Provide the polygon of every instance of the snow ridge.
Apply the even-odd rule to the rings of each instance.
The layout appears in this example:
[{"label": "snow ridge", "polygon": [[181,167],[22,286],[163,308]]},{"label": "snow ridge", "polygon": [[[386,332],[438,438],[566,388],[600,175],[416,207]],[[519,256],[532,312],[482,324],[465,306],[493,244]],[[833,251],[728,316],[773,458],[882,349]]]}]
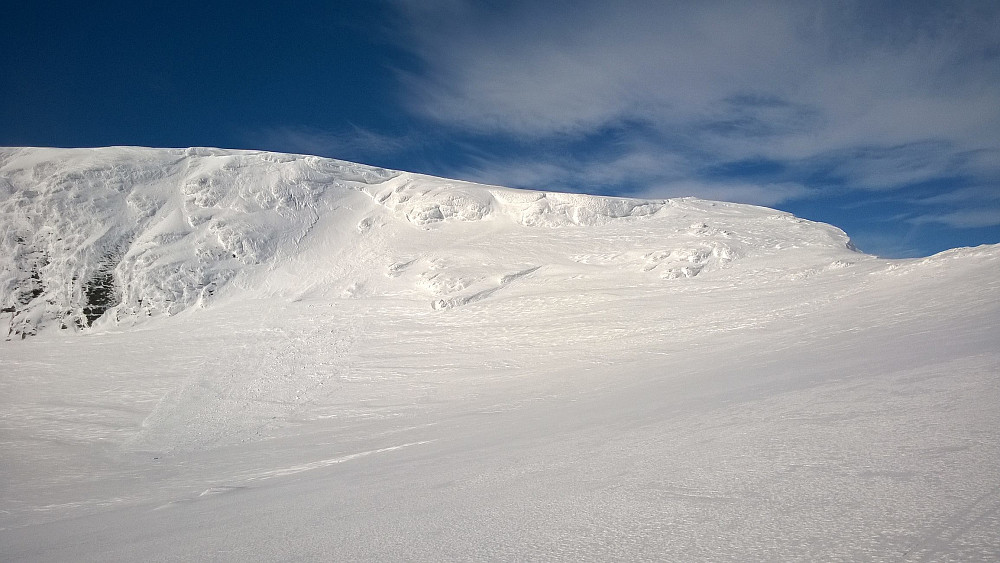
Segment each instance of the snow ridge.
[{"label": "snow ridge", "polygon": [[850,242],[841,230],[760,207],[685,199],[653,201],[507,189],[394,171],[319,157],[199,148],[161,149],[113,147],[97,149],[0,149],[0,289],[0,329],[10,340],[57,328],[84,331],[97,327],[130,326],[152,317],[169,316],[208,305],[221,295],[387,295],[425,299],[433,309],[444,310],[488,299],[524,276],[545,281],[539,269],[557,271],[562,278],[642,272],[661,282],[725,268],[733,261],[786,249],[807,248],[851,261]]}]

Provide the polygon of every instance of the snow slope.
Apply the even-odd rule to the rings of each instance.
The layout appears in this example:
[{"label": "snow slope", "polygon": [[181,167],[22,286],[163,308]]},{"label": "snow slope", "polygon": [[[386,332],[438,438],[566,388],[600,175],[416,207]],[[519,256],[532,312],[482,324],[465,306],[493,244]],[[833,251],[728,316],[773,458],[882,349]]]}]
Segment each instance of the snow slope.
[{"label": "snow slope", "polygon": [[857,253],[841,230],[765,208],[692,199],[647,201],[513,190],[397,172],[315,157],[209,149],[0,149],[0,321],[9,341],[0,343],[0,555],[5,560],[355,560],[359,559],[988,560],[1000,558],[1000,319],[999,246],[953,250],[927,259],[892,261]]},{"label": "snow slope", "polygon": [[798,266],[827,267],[838,260],[857,261],[842,231],[762,208],[691,200],[646,201],[521,191],[456,182],[313,157],[206,149],[166,150],[111,148],[98,150],[8,149],[0,153],[3,225],[2,252],[3,324],[9,337],[22,337],[52,328],[81,329],[93,324],[136,324],[152,316],[172,315],[213,302],[221,291],[231,296],[365,295],[422,298],[440,310],[483,299],[530,274],[541,285],[581,277],[628,276],[630,283],[655,283],[724,268],[745,255],[796,254]]}]

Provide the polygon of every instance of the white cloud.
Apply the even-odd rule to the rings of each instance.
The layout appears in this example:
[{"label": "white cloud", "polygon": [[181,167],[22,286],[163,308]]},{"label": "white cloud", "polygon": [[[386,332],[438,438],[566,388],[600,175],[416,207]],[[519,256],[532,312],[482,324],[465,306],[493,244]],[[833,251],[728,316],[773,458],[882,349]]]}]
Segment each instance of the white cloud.
[{"label": "white cloud", "polygon": [[646,198],[664,198],[694,196],[705,199],[743,203],[765,206],[772,206],[788,201],[811,196],[810,190],[800,184],[790,182],[775,183],[722,182],[716,183],[684,181],[657,186],[635,195]]},{"label": "white cloud", "polygon": [[[970,3],[949,3],[921,15],[906,4],[882,14],[867,8],[869,3],[830,5],[825,3],[553,2],[506,3],[504,9],[492,9],[479,2],[448,2],[443,9],[412,12],[407,43],[426,62],[426,73],[410,82],[419,94],[414,100],[417,109],[435,117],[468,125],[542,134],[588,127],[626,117],[677,120],[700,118],[734,95],[760,93],[816,107],[844,121],[885,117],[876,127],[910,134],[915,123],[926,122],[935,133],[943,127],[937,116],[944,109],[960,107],[953,96],[976,103],[974,110],[990,109],[986,103],[998,93],[1000,72],[989,51],[997,47],[998,10],[981,9]],[[924,107],[935,111],[913,113]],[[971,126],[967,117],[960,125]]]},{"label": "white cloud", "polygon": [[988,186],[978,185],[963,188],[936,195],[915,200],[915,203],[926,205],[957,204],[969,202],[991,204],[995,204],[1000,203],[1000,186]]},{"label": "white cloud", "polygon": [[[800,184],[792,182],[762,182],[702,181],[690,180],[691,172],[684,169],[685,163],[679,159],[661,158],[652,153],[634,148],[621,157],[608,160],[540,159],[536,160],[519,160],[478,158],[474,166],[451,170],[444,175],[484,183],[552,191],[589,192],[605,192],[608,186],[619,186],[617,192],[634,197],[656,199],[691,196],[707,199],[771,206],[788,201],[813,196],[813,191]],[[634,185],[645,185],[638,190]]]},{"label": "white cloud", "polygon": [[605,191],[610,187],[616,187],[619,191],[633,189],[635,185],[644,185],[654,181],[660,183],[677,180],[691,176],[690,162],[676,155],[664,154],[648,143],[632,142],[618,148],[618,154],[582,158],[570,156],[565,153],[546,153],[525,157],[502,158],[487,156],[470,157],[471,164],[442,171],[443,175],[484,183],[544,190],[587,192]]},{"label": "white cloud", "polygon": [[[904,3],[852,2],[835,4],[820,2],[510,2],[498,4],[455,1],[433,4],[401,3],[407,21],[399,42],[422,60],[421,72],[403,75],[408,102],[415,113],[466,131],[541,139],[581,137],[632,121],[644,123],[708,159],[689,162],[688,169],[718,162],[757,158],[802,162],[872,147],[893,153],[839,165],[846,178],[861,187],[885,189],[955,171],[957,153],[1000,150],[1000,5],[993,2]],[[938,142],[940,154],[929,156],[908,149]],[[672,147],[661,147],[661,154],[672,154]]]},{"label": "white cloud", "polygon": [[946,213],[921,215],[908,221],[915,224],[938,223],[957,228],[975,228],[1000,226],[1000,206],[990,208],[965,209]]},{"label": "white cloud", "polygon": [[886,190],[950,175],[955,173],[963,163],[949,144],[937,142],[925,142],[887,148],[869,147],[860,147],[850,151],[825,156],[820,158],[831,161],[831,173],[846,180],[852,186],[859,189]]},{"label": "white cloud", "polygon": [[[681,118],[709,110],[711,104],[790,70],[792,66],[802,66],[785,52],[796,32],[793,19],[782,11],[751,6],[705,9],[693,3],[507,3],[503,9],[488,10],[479,2],[433,11],[413,12],[407,44],[426,62],[425,72],[409,78],[414,109],[431,117],[467,127],[540,135],[581,131],[628,118],[652,119]],[[764,61],[784,60],[783,64],[773,66]],[[767,33],[756,33],[765,26]]]}]

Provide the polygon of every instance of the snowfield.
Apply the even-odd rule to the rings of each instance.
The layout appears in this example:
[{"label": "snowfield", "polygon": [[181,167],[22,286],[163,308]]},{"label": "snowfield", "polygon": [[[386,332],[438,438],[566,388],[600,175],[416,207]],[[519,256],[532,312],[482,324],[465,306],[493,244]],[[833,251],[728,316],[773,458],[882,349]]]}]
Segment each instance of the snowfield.
[{"label": "snowfield", "polygon": [[423,176],[316,157],[210,149],[0,149],[0,423],[0,561],[373,560],[1000,561],[1000,246],[957,249],[924,259],[884,260],[858,252],[841,230],[765,208],[687,198],[653,201],[523,191]]}]

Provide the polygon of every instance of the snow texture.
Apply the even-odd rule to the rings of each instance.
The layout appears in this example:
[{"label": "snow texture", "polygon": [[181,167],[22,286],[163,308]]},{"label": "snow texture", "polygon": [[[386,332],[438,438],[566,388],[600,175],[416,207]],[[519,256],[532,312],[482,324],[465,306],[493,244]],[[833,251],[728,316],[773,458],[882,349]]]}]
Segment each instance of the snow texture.
[{"label": "snow texture", "polygon": [[394,171],[316,157],[213,149],[0,149],[0,403],[0,559],[12,561],[337,560],[998,560],[1000,554],[1000,246],[959,249],[918,260],[884,260],[858,252],[840,229],[761,207],[686,198],[654,201],[514,190]]}]

